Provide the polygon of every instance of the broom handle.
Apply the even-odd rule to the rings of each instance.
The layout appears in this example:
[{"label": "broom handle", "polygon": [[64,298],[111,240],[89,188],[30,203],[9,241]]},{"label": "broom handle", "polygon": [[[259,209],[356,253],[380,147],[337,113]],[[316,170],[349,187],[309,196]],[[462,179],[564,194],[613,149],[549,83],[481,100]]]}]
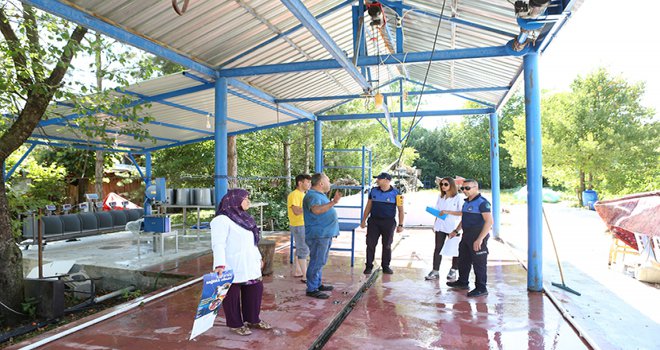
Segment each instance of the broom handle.
[{"label": "broom handle", "polygon": [[561,279],[562,283],[563,286],[564,284],[565,286],[562,266],[559,258],[558,253],[553,235],[550,227],[549,222],[545,213],[544,207],[542,205],[542,211],[544,219],[550,235],[558,265]]}]

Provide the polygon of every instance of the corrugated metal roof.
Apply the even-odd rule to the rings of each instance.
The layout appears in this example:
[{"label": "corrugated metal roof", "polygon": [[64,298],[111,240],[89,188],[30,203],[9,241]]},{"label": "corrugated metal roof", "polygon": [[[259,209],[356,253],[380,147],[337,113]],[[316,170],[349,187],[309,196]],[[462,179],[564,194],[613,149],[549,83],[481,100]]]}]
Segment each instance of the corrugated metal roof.
[{"label": "corrugated metal roof", "polygon": [[[173,10],[169,1],[151,0],[60,0],[60,2],[210,67],[234,68],[331,59],[331,55],[285,6],[277,0],[191,1],[185,14],[179,17]],[[436,43],[436,50],[495,47],[504,45],[515,37],[519,30],[512,4],[505,0],[448,0],[442,14],[443,0],[405,0],[402,27],[404,38],[403,52],[426,52],[431,50],[440,15],[444,16]],[[150,110],[141,112],[155,118],[156,122],[146,126],[155,138],[157,147],[170,144],[169,139],[189,141],[208,137],[211,129],[206,128],[206,113],[214,111],[214,95],[211,83],[207,89],[153,102]],[[431,65],[427,82],[435,88],[448,89],[502,87],[512,86],[520,76],[522,61],[521,57],[504,57],[435,62]],[[359,94],[363,88],[343,69],[252,76],[238,79],[278,99]],[[293,116],[269,102],[231,87],[228,98],[229,132],[233,133],[295,120],[301,116]],[[354,56],[352,3],[345,0],[308,0],[303,3],[315,17],[324,14],[318,21],[348,58]],[[183,89],[198,87],[204,84],[179,73],[130,86],[127,91],[150,97]],[[394,10],[384,6],[391,40],[386,46],[381,33],[367,26],[366,41],[369,55],[387,57],[396,47],[397,20]],[[428,63],[406,64],[405,72],[398,64],[370,68],[373,87],[406,74],[413,81],[423,82]],[[508,90],[462,93],[464,97],[494,105],[502,103]],[[339,99],[293,103],[298,108],[315,113],[337,104]],[[129,136],[119,135],[117,143],[140,147],[153,147],[153,142],[138,142]],[[53,108],[54,112],[65,116],[74,113],[71,108],[61,105]],[[53,125],[34,132],[51,134],[62,127]],[[62,131],[62,137],[77,137],[75,131]],[[166,126],[162,123],[180,125],[185,131]],[[572,11],[576,10],[583,0],[573,1]],[[380,37],[377,48],[370,39]],[[201,76],[210,81],[213,77]]]}]

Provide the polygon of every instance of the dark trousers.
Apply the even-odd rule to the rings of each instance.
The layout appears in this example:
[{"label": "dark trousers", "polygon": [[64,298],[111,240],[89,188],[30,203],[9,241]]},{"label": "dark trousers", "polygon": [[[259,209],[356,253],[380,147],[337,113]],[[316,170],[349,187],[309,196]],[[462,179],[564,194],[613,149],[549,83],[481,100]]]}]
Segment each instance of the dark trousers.
[{"label": "dark trousers", "polygon": [[[435,247],[433,257],[433,270],[438,271],[441,263],[442,257],[440,253],[449,234],[441,231],[435,231]],[[458,257],[452,257],[452,264],[451,269],[458,269]]]},{"label": "dark trousers", "polygon": [[473,248],[473,244],[481,232],[481,227],[463,228],[463,229],[463,237],[459,245],[459,276],[458,283],[467,285],[470,271],[474,267],[475,277],[475,285],[477,290],[486,290],[487,274],[487,254],[488,256],[487,242],[489,238],[487,234],[482,243],[479,251],[475,252]]},{"label": "dark trousers", "polygon": [[396,226],[396,222],[394,218],[379,218],[369,217],[367,224],[367,231],[366,242],[367,246],[366,267],[373,268],[373,263],[375,256],[375,249],[378,243],[379,238],[382,237],[382,267],[389,267],[391,259],[391,246],[393,242],[393,237]]},{"label": "dark trousers", "polygon": [[258,283],[247,285],[243,283],[238,283],[232,284],[223,300],[222,305],[227,322],[227,326],[231,328],[236,328],[244,326],[244,322],[255,323],[260,323],[260,309],[263,291],[263,284],[260,280]]}]

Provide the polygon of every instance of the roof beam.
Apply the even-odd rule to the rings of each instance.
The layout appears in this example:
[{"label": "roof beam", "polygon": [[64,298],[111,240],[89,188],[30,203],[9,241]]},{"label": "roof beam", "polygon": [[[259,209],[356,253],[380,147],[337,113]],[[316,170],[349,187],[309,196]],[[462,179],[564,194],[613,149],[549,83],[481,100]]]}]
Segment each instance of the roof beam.
[{"label": "roof beam", "polygon": [[[169,92],[157,95],[151,96],[149,101],[139,99],[125,105],[124,108],[130,108],[149,102],[158,102],[166,99],[197,92],[209,89],[209,87],[202,85],[195,86]],[[56,118],[40,121],[39,126],[44,126],[53,125],[72,120],[102,112],[104,111],[93,110],[80,114],[77,113],[68,115],[60,118]],[[121,93],[125,92],[120,89],[116,89],[117,92]],[[58,103],[66,105],[63,101]]]},{"label": "roof beam", "polygon": [[22,2],[30,5],[65,19],[106,35],[135,47],[151,53],[188,68],[210,76],[216,76],[217,71],[213,68],[204,64],[198,62],[182,54],[177,52],[172,48],[166,47],[164,43],[156,42],[135,34],[126,29],[118,27],[117,24],[111,24],[80,10],[59,1],[47,0],[21,0]]},{"label": "roof beam", "polygon": [[[284,122],[277,124],[271,124],[254,128],[240,130],[228,133],[228,136],[233,136],[274,128],[301,123],[308,121],[305,119],[296,119],[290,121]],[[212,136],[206,137],[183,141],[166,145],[159,146],[151,148],[145,151],[152,152],[158,150],[171,148],[200,142],[213,140],[215,138]]]},{"label": "roof beam", "polygon": [[[483,108],[481,109],[470,109],[448,110],[424,111],[412,112],[396,112],[390,113],[391,117],[423,117],[442,116],[465,115],[477,115],[493,113],[496,109],[492,108]],[[382,118],[384,113],[363,113],[365,114],[333,115],[318,116],[318,120],[323,121],[357,120],[366,119]]]},{"label": "roof beam", "polygon": [[[523,55],[527,52],[523,51],[516,53],[505,45],[501,46],[477,48],[468,48],[449,50],[437,50],[433,52],[418,52],[398,53],[381,57],[369,56],[363,56],[359,57],[357,66],[377,66],[379,63],[387,65],[392,65],[404,63],[417,63],[433,61],[449,61],[454,60],[505,57],[517,54]],[[287,73],[333,69],[339,69],[343,68],[341,64],[332,58],[327,60],[320,60],[246,67],[232,68],[219,71],[219,76],[226,77],[236,77]]]},{"label": "roof beam", "polygon": [[[220,69],[224,66],[226,66],[240,59],[241,58],[250,54],[281,38],[286,37],[299,29],[303,28],[303,24],[299,24],[290,29],[280,33],[256,46],[226,61],[222,65],[217,68]],[[315,19],[319,20],[326,17],[331,14],[344,7],[352,3],[355,0],[346,0],[341,3],[330,9],[322,13],[315,17]]]},{"label": "roof beam", "polygon": [[[423,92],[424,95],[429,94],[447,94],[468,93],[477,92],[500,91],[505,91],[509,89],[509,86],[497,86],[495,87],[471,88],[447,89],[439,89],[427,90]],[[326,96],[306,97],[282,99],[276,100],[276,102],[305,102],[314,101],[331,100],[354,99],[364,97],[361,95],[355,94],[353,95],[344,95]],[[396,92],[394,93],[384,93],[383,95],[387,97],[396,97],[400,96],[400,93]],[[419,95],[423,93],[420,91],[409,91],[407,95]]]},{"label": "roof beam", "polygon": [[274,97],[248,84],[236,79],[228,79],[228,84],[236,88],[253,95],[259,98],[269,102],[273,104],[277,104],[279,109],[291,112],[310,120],[315,120],[314,115],[311,113],[288,104],[284,103],[279,104]]},{"label": "roof beam", "polygon": [[303,4],[300,0],[280,0],[291,12],[309,31],[333,57],[335,62],[339,64],[365,91],[370,91],[371,87],[364,76],[360,73],[356,66],[352,64],[352,61],[346,56],[341,48],[335,43],[331,37]]},{"label": "roof beam", "polygon": [[78,144],[66,144],[50,142],[46,142],[29,139],[24,142],[26,143],[36,145],[41,145],[55,147],[62,147],[64,148],[69,147],[77,149],[99,151],[106,151],[104,152],[110,151],[120,153],[141,153],[144,151],[136,151],[132,149],[130,150],[124,150],[112,148],[93,147],[89,146],[85,146]]},{"label": "roof beam", "polygon": [[516,32],[509,32],[484,25],[472,22],[458,18],[454,17],[450,17],[437,13],[430,11],[420,9],[411,5],[405,4],[401,1],[381,0],[381,2],[387,6],[395,9],[400,8],[406,12],[411,11],[415,12],[434,18],[440,19],[453,23],[459,24],[470,27],[494,33],[508,37],[515,37],[519,34]]},{"label": "roof beam", "polygon": [[[93,140],[72,139],[59,136],[48,135],[38,134],[33,134],[29,137],[32,138],[47,140],[51,140],[69,142],[79,144],[91,144],[103,146],[107,146],[107,143],[99,141]],[[117,144],[117,146],[122,147],[140,150],[144,150],[146,148],[139,146],[131,146],[123,144]]]}]

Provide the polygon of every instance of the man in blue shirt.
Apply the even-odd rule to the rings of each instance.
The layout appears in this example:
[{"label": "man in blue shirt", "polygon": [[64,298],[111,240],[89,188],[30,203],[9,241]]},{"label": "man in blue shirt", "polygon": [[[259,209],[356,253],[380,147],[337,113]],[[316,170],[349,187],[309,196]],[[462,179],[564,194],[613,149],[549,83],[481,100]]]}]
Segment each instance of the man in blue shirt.
[{"label": "man in blue shirt", "polygon": [[459,277],[457,281],[453,282],[447,282],[447,285],[453,288],[466,290],[469,289],[468,280],[471,268],[474,268],[475,276],[475,289],[467,293],[467,297],[475,297],[487,295],[488,293],[486,286],[487,278],[487,257],[488,253],[487,244],[489,233],[493,223],[493,218],[491,214],[491,206],[489,202],[480,195],[477,181],[469,179],[464,181],[463,185],[461,189],[466,197],[461,213],[461,220],[456,229],[449,235],[452,238],[457,235],[460,229],[463,228],[463,237],[459,245]]},{"label": "man in blue shirt", "polygon": [[338,217],[335,209],[333,208],[341,198],[341,194],[338,190],[331,201],[326,195],[330,190],[330,180],[325,174],[317,173],[311,177],[311,186],[304,198],[303,203],[303,208],[305,231],[305,241],[309,248],[310,252],[310,260],[306,275],[307,285],[306,295],[312,297],[323,299],[328,299],[329,295],[322,292],[333,290],[333,286],[322,284],[322,272],[323,266],[327,263],[328,255],[333,238],[339,235],[339,230]]},{"label": "man in blue shirt", "polygon": [[[381,264],[383,273],[388,274],[394,274],[390,266],[391,258],[391,248],[395,227],[397,232],[402,232],[404,215],[402,199],[397,189],[390,185],[391,175],[384,172],[375,177],[378,186],[371,188],[362,221],[360,226],[363,228],[367,227],[367,232],[366,241],[367,247],[366,266],[363,274],[372,274],[375,251],[379,238],[382,237],[382,259]],[[398,208],[398,226],[395,218]]]}]

